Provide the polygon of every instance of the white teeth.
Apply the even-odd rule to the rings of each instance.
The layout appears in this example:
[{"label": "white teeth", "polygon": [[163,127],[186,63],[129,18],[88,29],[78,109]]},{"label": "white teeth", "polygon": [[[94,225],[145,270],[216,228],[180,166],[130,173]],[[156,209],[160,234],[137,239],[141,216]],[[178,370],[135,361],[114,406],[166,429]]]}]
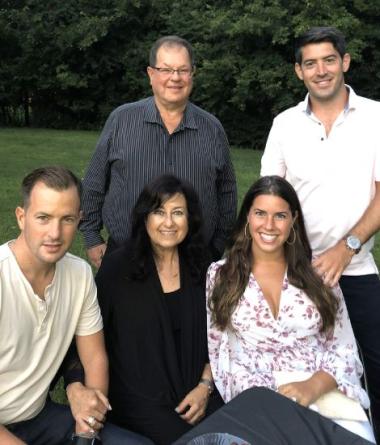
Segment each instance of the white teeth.
[{"label": "white teeth", "polygon": [[261,233],[260,235],[263,240],[267,242],[271,242],[275,240],[276,239],[276,235],[270,235]]}]

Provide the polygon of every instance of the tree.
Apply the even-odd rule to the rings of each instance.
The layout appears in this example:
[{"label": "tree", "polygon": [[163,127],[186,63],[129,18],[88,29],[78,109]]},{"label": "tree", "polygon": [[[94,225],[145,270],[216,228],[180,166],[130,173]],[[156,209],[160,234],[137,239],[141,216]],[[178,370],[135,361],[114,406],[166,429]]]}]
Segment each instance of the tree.
[{"label": "tree", "polygon": [[262,148],[274,115],[302,99],[305,93],[304,87],[294,74],[293,40],[312,25],[335,25],[346,35],[353,62],[347,80],[360,93],[376,99],[380,97],[380,29],[377,24],[380,18],[380,3],[361,0],[229,0],[190,1],[174,0],[169,3],[162,0],[54,0],[14,0],[2,2],[0,8],[0,74],[2,81],[0,87],[0,118],[3,123],[13,124],[21,114],[16,111],[22,108],[27,123],[28,111],[32,110],[30,121],[34,125],[67,128],[92,128],[101,126],[109,112],[117,105],[149,95],[150,89],[145,72],[148,61],[148,53],[152,42],[162,35],[176,34],[187,38],[195,47],[197,63],[193,101],[219,117],[226,129],[232,143],[249,147]]}]

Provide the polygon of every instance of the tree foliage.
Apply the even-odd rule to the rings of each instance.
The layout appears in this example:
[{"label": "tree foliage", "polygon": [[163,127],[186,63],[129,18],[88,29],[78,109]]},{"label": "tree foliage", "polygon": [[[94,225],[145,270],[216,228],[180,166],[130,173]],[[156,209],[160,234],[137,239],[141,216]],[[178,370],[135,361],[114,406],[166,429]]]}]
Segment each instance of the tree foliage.
[{"label": "tree foliage", "polygon": [[304,95],[303,85],[296,79],[293,69],[293,43],[295,38],[312,25],[335,25],[346,35],[353,64],[347,79],[360,94],[380,99],[380,29],[378,25],[380,14],[380,3],[361,0],[229,0],[201,0],[165,2],[161,0],[43,0],[10,0],[0,2],[0,118],[3,124],[21,124],[61,128],[99,128],[109,113],[115,106],[128,101],[134,101],[150,94],[150,87],[145,74],[149,49],[154,40],[165,34],[177,34],[190,40],[196,49],[197,70],[192,100],[220,118],[232,142],[243,146],[262,147],[274,115],[299,101]]}]

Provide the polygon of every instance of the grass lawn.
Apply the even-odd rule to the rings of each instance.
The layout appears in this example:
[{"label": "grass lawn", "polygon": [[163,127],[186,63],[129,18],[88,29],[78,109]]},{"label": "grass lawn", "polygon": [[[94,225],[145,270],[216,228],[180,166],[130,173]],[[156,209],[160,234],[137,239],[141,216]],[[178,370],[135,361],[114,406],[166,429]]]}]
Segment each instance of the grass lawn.
[{"label": "grass lawn", "polygon": [[[17,236],[18,229],[14,215],[14,209],[20,201],[20,194],[19,189],[23,177],[34,168],[45,165],[59,164],[68,167],[79,176],[83,177],[85,169],[99,134],[95,132],[67,131],[36,129],[0,129],[0,187],[2,191],[0,197],[0,244]],[[86,256],[83,248],[80,235],[78,235],[71,251],[80,256]]]},{"label": "grass lawn", "polygon": [[[2,191],[0,199],[0,244],[17,236],[18,230],[14,214],[14,210],[20,199],[19,187],[24,176],[34,168],[45,165],[60,164],[70,168],[79,176],[83,177],[86,168],[90,157],[94,149],[99,133],[90,131],[68,131],[37,129],[0,129],[0,186]],[[239,185],[239,198],[241,199],[248,188],[258,177],[260,164],[261,152],[257,151],[240,149],[233,149],[232,154],[235,167],[237,172]],[[72,247],[72,252],[80,256],[85,256],[80,234]]]},{"label": "grass lawn", "polygon": [[[83,177],[88,162],[100,133],[91,131],[71,131],[36,129],[25,129],[14,128],[0,130],[0,244],[17,236],[18,230],[13,212],[20,199],[19,188],[22,178],[33,168],[44,165],[59,164],[66,166],[73,170],[78,176]],[[260,161],[262,152],[235,148],[231,151],[238,182],[239,201],[248,188],[259,175]],[[85,254],[80,235],[78,235],[72,248],[72,252],[85,258]],[[378,236],[374,251],[376,262],[380,267],[380,241]]]}]

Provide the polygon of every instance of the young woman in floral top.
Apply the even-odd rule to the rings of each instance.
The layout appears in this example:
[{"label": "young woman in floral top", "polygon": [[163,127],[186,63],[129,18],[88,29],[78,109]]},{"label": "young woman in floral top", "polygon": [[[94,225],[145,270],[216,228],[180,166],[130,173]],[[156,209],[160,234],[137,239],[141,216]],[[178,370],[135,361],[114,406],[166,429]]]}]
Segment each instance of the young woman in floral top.
[{"label": "young woman in floral top", "polygon": [[[207,279],[209,356],[215,383],[223,399],[227,402],[246,389],[257,386],[268,387],[305,406],[309,406],[325,393],[337,388],[349,397],[358,401],[366,409],[369,405],[369,400],[359,381],[363,371],[343,297],[339,287],[332,290],[326,287],[311,266],[312,252],[307,238],[300,204],[295,191],[287,181],[277,176],[268,176],[260,179],[250,188],[244,199],[225,259],[213,264],[209,267]],[[310,377],[303,381],[296,381],[276,387],[275,371],[308,372]]]}]

